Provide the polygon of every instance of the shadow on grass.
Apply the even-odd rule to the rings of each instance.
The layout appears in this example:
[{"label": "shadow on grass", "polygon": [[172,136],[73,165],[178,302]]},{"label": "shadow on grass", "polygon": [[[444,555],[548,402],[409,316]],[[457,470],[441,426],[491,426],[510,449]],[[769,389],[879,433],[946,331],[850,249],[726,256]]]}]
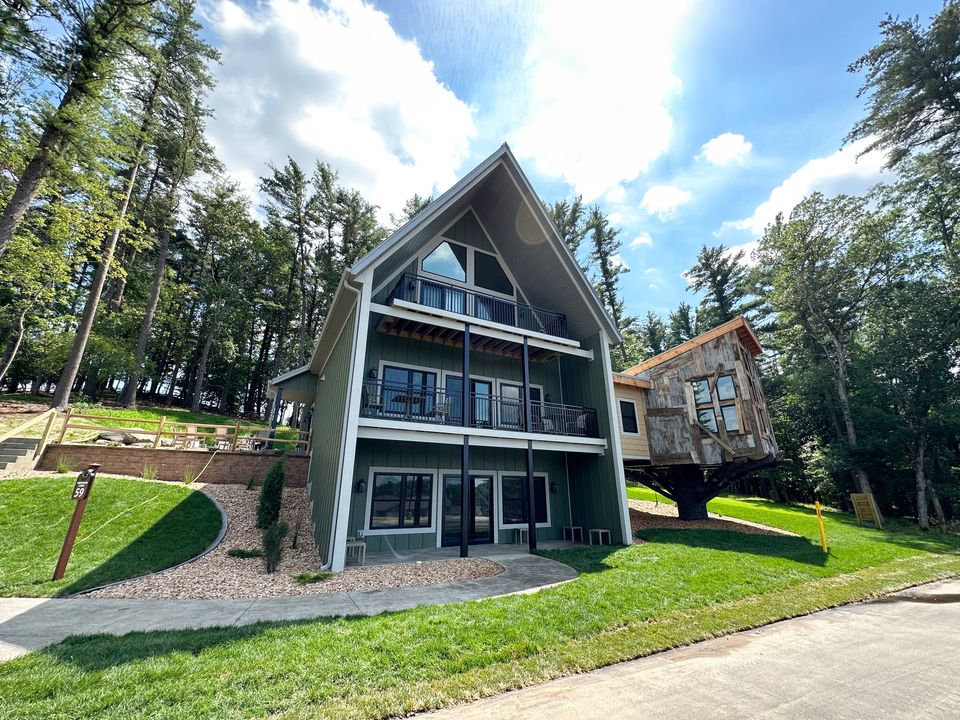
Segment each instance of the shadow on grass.
[{"label": "shadow on grass", "polygon": [[779,558],[821,567],[826,565],[828,555],[823,552],[819,544],[800,536],[746,534],[733,531],[717,530],[650,529],[639,532],[638,536],[650,543],[662,543],[716,551],[732,552]]},{"label": "shadow on grass", "polygon": [[601,572],[615,568],[616,564],[608,563],[608,558],[618,552],[625,550],[624,546],[601,545],[589,546],[591,545],[551,550],[537,550],[534,554],[568,565],[581,574],[587,574]]},{"label": "shadow on grass", "polygon": [[[58,597],[70,595],[108,583],[139,576],[171,567],[197,555],[207,548],[217,536],[222,524],[220,512],[207,496],[199,492],[192,492],[138,537],[101,564],[71,582],[57,593]],[[88,541],[96,542],[95,536]]]}]

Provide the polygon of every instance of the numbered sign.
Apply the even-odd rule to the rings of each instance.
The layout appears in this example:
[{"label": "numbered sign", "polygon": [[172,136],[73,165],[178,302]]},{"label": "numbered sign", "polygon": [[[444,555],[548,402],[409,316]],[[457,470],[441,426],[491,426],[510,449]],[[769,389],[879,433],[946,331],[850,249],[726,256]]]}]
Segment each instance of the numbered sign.
[{"label": "numbered sign", "polygon": [[53,580],[58,580],[63,578],[86,505],[100,464],[90,464],[87,469],[81,472],[76,481],[71,497],[75,500],[76,504],[53,576]]}]

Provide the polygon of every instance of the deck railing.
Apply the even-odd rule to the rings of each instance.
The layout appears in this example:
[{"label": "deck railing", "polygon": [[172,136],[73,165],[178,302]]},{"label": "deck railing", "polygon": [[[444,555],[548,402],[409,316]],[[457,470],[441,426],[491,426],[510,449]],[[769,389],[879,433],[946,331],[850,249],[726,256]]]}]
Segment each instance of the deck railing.
[{"label": "deck railing", "polygon": [[[526,431],[524,401],[520,398],[472,392],[469,398],[468,417],[464,418],[462,410],[463,399],[460,392],[451,392],[441,388],[368,379],[364,381],[361,397],[361,417],[367,417],[451,426],[463,426],[512,431]],[[600,437],[595,408],[539,401],[531,403],[531,430],[536,433],[595,438]]]},{"label": "deck railing", "polygon": [[451,284],[406,273],[400,279],[387,301],[401,300],[522,329],[556,337],[569,338],[566,315],[463,288]]}]

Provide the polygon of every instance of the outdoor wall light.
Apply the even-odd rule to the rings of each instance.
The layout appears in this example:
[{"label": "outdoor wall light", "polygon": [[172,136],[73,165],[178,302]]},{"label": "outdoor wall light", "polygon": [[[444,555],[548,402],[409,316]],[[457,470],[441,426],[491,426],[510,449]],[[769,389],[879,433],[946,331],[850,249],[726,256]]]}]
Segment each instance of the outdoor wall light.
[{"label": "outdoor wall light", "polygon": [[367,376],[371,379],[376,379],[377,377],[377,369],[373,368],[371,368],[368,372]]},{"label": "outdoor wall light", "polygon": [[366,489],[366,481],[364,478],[360,478],[357,482],[355,487],[356,489],[356,493],[361,494],[365,493]]},{"label": "outdoor wall light", "polygon": [[557,482],[553,481],[550,485],[551,492],[555,494],[559,491],[559,486]]}]

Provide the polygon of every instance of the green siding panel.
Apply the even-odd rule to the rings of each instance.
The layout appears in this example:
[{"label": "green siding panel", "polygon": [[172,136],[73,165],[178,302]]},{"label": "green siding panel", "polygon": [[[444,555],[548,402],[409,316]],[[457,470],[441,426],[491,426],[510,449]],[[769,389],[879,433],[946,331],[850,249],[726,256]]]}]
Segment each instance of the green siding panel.
[{"label": "green siding panel", "polygon": [[335,513],[336,490],[342,461],[341,454],[344,428],[343,419],[347,410],[355,331],[356,307],[350,315],[318,380],[314,405],[314,431],[312,437],[312,451],[309,472],[309,489],[315,538],[320,556],[327,562],[330,558],[330,535]]},{"label": "green siding panel", "polygon": [[[462,447],[454,445],[360,439],[358,443],[352,493],[348,535],[355,536],[366,529],[367,494],[372,491],[370,468],[416,470],[433,473],[435,484],[445,471],[459,471]],[[551,527],[538,529],[538,540],[558,540],[562,538],[562,527],[569,524],[568,487],[565,452],[534,451],[534,467],[537,474],[547,473],[549,483],[557,482],[558,493],[548,492],[550,507]],[[491,472],[526,473],[525,452],[519,449],[506,449],[483,447],[471,447],[471,472]],[[436,547],[438,528],[428,532],[378,535],[366,535],[367,549],[372,552],[412,550]],[[498,539],[500,543],[511,543],[514,539],[514,530],[501,530]],[[361,478],[368,482],[364,493],[357,492],[357,482]],[[499,494],[494,501],[494,514],[499,518]],[[435,485],[434,500],[438,497]],[[437,508],[433,506],[434,518]]]}]

